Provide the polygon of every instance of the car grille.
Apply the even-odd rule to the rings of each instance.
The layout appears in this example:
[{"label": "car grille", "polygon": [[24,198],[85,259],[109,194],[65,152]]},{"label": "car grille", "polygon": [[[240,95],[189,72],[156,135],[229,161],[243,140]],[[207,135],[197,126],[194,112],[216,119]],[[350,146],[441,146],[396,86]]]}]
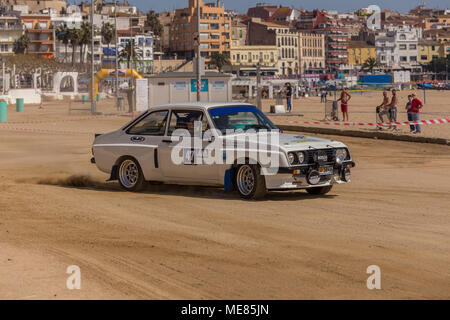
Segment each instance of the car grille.
[{"label": "car grille", "polygon": [[334,162],[334,149],[320,149],[316,150],[311,150],[307,151],[307,154],[308,164],[312,164],[316,162],[314,159],[314,154],[319,153],[324,153],[322,154],[326,155],[327,159],[326,161],[321,161],[324,163],[329,163]]}]

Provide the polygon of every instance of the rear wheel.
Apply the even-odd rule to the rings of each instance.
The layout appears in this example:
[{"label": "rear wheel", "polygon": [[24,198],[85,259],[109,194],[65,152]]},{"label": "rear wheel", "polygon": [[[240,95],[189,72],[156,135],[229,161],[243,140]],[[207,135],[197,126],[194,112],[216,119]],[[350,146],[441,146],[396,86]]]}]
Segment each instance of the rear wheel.
[{"label": "rear wheel", "polygon": [[142,170],[138,162],[134,158],[130,157],[126,157],[120,162],[118,170],[118,177],[119,183],[123,189],[129,191],[133,192],[137,192],[143,190],[146,183],[143,175]]},{"label": "rear wheel", "polygon": [[333,186],[326,186],[322,187],[318,187],[310,188],[306,189],[307,192],[312,195],[324,195],[331,191],[332,187]]},{"label": "rear wheel", "polygon": [[259,173],[261,173],[260,167],[257,165],[243,164],[238,167],[236,171],[235,180],[235,184],[238,191],[241,197],[245,199],[260,199],[264,197],[267,192],[265,181],[265,177]]}]

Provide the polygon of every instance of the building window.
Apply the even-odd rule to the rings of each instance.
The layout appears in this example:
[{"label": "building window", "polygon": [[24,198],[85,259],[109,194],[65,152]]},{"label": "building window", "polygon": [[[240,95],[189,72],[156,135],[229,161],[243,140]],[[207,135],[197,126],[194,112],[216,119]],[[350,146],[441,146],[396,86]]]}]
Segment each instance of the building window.
[{"label": "building window", "polygon": [[416,50],[417,48],[418,47],[414,44],[410,44],[409,47],[410,50]]},{"label": "building window", "polygon": [[401,44],[399,47],[400,50],[406,50],[407,48],[406,44]]},{"label": "building window", "polygon": [[206,23],[200,23],[200,29],[207,30],[209,29],[209,25]]},{"label": "building window", "polygon": [[407,57],[405,56],[401,56],[400,59],[401,62],[407,62]]},{"label": "building window", "polygon": [[410,61],[415,62],[417,61],[417,56],[410,56]]},{"label": "building window", "polygon": [[200,33],[200,39],[209,39],[209,33]]}]

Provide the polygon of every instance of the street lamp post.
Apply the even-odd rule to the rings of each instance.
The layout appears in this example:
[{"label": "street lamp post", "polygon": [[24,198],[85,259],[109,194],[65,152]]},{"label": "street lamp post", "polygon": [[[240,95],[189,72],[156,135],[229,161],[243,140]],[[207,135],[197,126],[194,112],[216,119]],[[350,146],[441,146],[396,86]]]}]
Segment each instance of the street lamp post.
[{"label": "street lamp post", "polygon": [[94,114],[96,113],[96,107],[95,98],[94,96],[95,92],[94,85],[95,87],[94,72],[95,72],[94,67],[94,2],[95,1],[91,0],[91,13],[90,17],[91,29],[91,113]]},{"label": "street lamp post", "polygon": [[115,91],[116,107],[118,107],[118,42],[117,23],[117,0],[115,0],[114,12],[115,34]]},{"label": "street lamp post", "polygon": [[201,61],[201,57],[200,36],[200,20],[201,16],[200,3],[201,0],[197,0],[197,60],[196,71],[196,75],[197,87],[196,85],[197,93],[197,102],[201,101],[201,67],[200,65]]},{"label": "street lamp post", "polygon": [[262,110],[261,91],[261,58],[260,60],[256,65],[257,77],[257,108],[260,110]]}]

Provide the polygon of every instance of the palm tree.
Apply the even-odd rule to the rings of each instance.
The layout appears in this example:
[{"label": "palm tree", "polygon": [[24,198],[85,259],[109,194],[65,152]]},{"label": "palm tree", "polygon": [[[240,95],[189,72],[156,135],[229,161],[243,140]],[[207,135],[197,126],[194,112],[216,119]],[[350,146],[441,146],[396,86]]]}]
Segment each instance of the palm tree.
[{"label": "palm tree", "polygon": [[80,45],[79,44],[81,40],[81,30],[79,29],[74,28],[69,30],[69,40],[70,44],[72,47],[72,66],[74,65],[75,61],[75,53],[76,49],[75,48]]},{"label": "palm tree", "polygon": [[158,15],[154,10],[150,10],[147,14],[147,18],[146,23],[151,29],[155,36],[159,36],[162,34],[163,28],[162,24],[160,23]]},{"label": "palm tree", "polygon": [[220,73],[225,65],[230,65],[230,63],[229,56],[225,54],[216,52],[211,57],[210,63],[208,64],[215,66],[218,70]]},{"label": "palm tree", "polygon": [[122,61],[127,61],[127,68],[130,68],[130,63],[132,59],[137,60],[139,60],[142,56],[142,50],[138,47],[135,44],[135,43],[134,39],[131,39],[131,40],[127,42],[125,46],[119,53],[119,60]]},{"label": "palm tree", "polygon": [[86,22],[83,22],[81,25],[81,36],[79,45],[80,47],[80,63],[84,63],[84,59],[83,58],[84,54],[82,53],[86,52],[82,50],[86,48],[86,47],[91,41],[91,24]]},{"label": "palm tree", "polygon": [[106,43],[108,47],[108,57],[110,54],[110,45],[115,35],[115,27],[110,23],[108,22],[104,24],[103,25],[101,29],[101,34],[103,38],[104,43]]},{"label": "palm tree", "polygon": [[67,51],[68,45],[70,41],[70,30],[65,23],[64,25],[60,25],[56,31],[55,31],[57,39],[63,43],[65,47],[65,53],[64,62],[67,62]]},{"label": "palm tree", "polygon": [[24,34],[14,42],[14,53],[19,54],[23,54],[27,51],[30,41],[27,35],[25,34]]},{"label": "palm tree", "polygon": [[371,72],[372,73],[374,69],[378,67],[378,64],[375,58],[371,57],[370,57],[363,63],[362,68],[363,70],[367,70]]}]

